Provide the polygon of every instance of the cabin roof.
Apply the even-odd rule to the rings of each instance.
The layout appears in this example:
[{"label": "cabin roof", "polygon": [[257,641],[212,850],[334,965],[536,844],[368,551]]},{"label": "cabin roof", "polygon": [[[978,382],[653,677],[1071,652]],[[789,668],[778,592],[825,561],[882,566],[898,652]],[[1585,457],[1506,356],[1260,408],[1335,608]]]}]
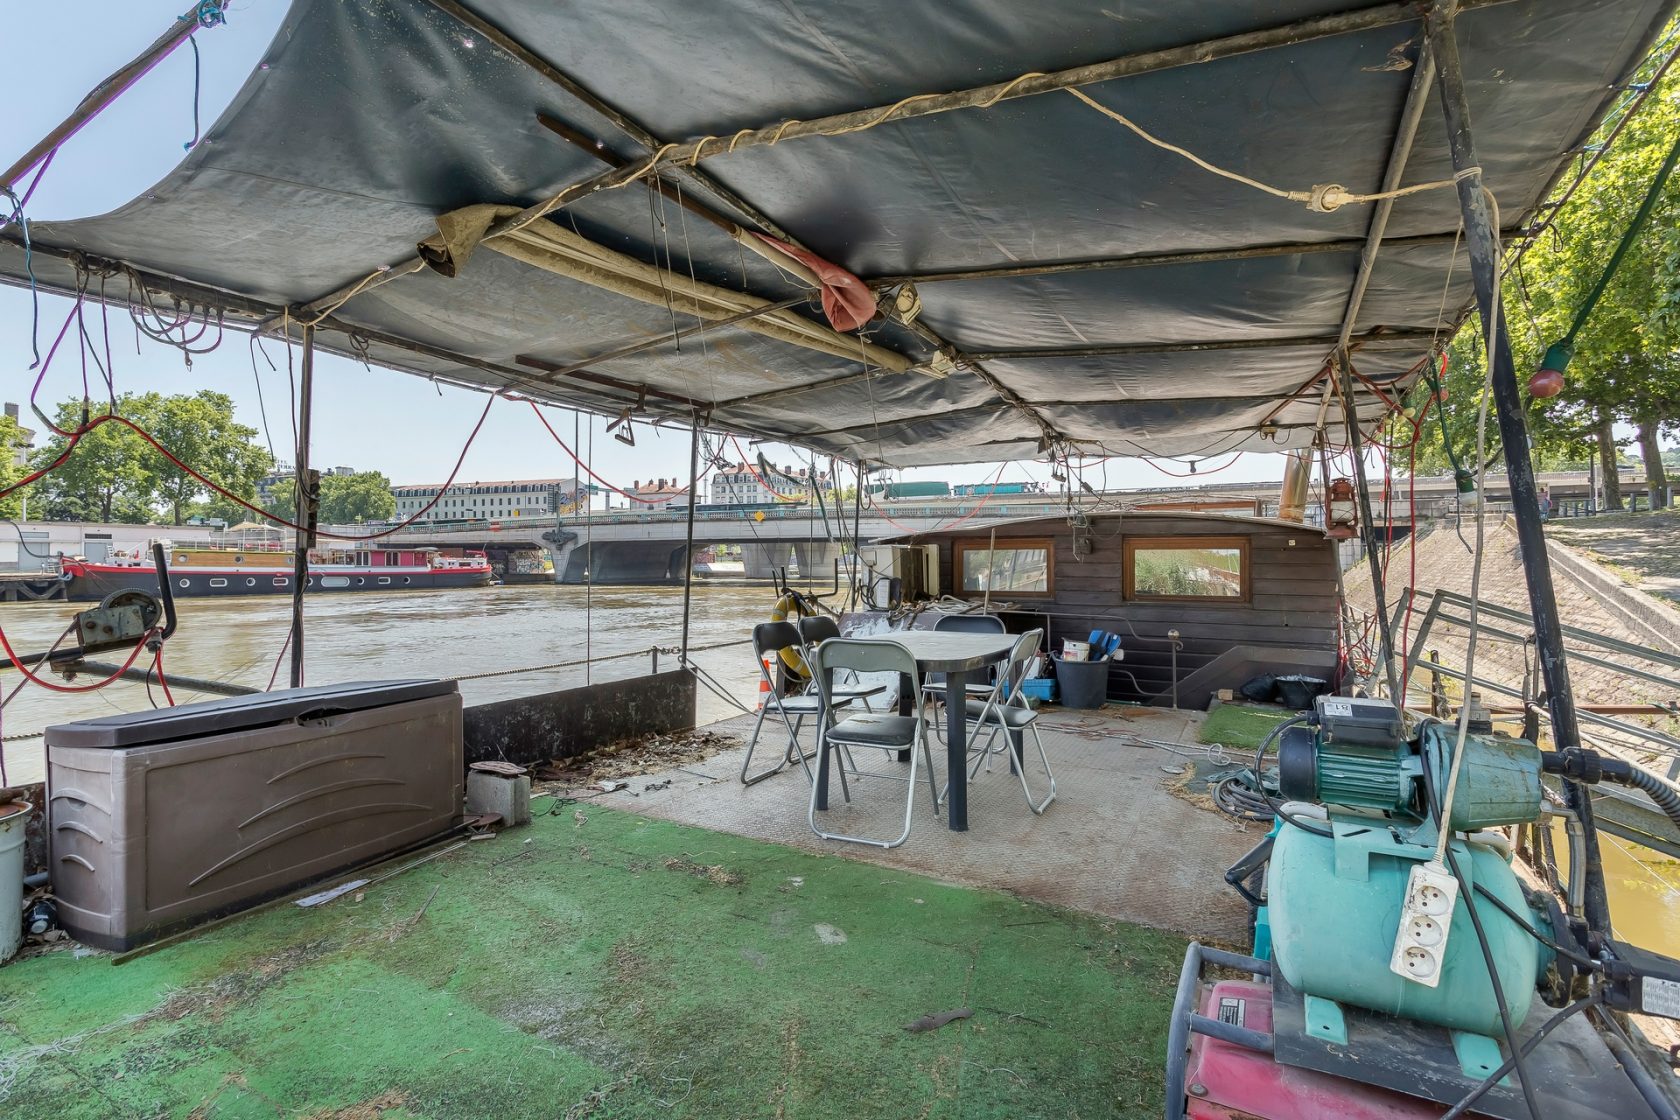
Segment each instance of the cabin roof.
[{"label": "cabin roof", "polygon": [[[663,0],[553,4],[524,0],[295,0],[259,68],[181,166],[136,200],[103,217],[35,224],[29,260],[15,225],[0,233],[0,280],[72,293],[91,267],[123,298],[182,299],[242,323],[284,328],[319,318],[318,346],[417,374],[599,412],[704,423],[893,467],[996,460],[1044,453],[1186,455],[1310,446],[1321,422],[1327,362],[1349,303],[1373,208],[1353,203],[1323,214],[1204,171],[1131,133],[1104,108],[1223,168],[1295,191],[1333,182],[1364,193],[1380,187],[1411,98],[1426,4],[1140,0],[1106,9],[1087,0],[957,0],[930,6],[871,0],[812,6],[762,0],[674,7]],[[1463,0],[1455,22],[1481,166],[1510,231],[1523,230],[1671,14],[1675,0]],[[1373,425],[1388,407],[1377,391],[1404,389],[1472,302],[1455,190],[1433,189],[1399,198],[1352,330],[1358,415]],[[732,226],[799,243],[895,300],[908,279],[910,323],[877,319],[859,335],[828,336],[811,289],[682,202]],[[826,352],[726,324],[682,337],[700,283],[737,300],[791,301],[786,329],[827,340]],[[1437,92],[1421,82],[1421,126],[1400,183],[1413,186],[1452,176]],[[629,174],[671,142],[718,136],[700,160],[662,163],[662,195]],[[618,164],[624,185],[578,191],[510,236],[506,217],[610,173]],[[997,83],[990,106],[932,112],[934,95]],[[816,137],[782,125],[856,111],[868,127]],[[1078,94],[1040,87],[1082,66]]]},{"label": "cabin roof", "polygon": [[[1192,520],[1218,524],[1235,523],[1285,529],[1323,538],[1326,530],[1312,525],[1283,519],[1186,510],[1156,510],[1138,511],[1116,510],[1112,511],[1080,511],[1091,520],[1119,520],[1125,523],[1142,522],[1146,525],[1159,522]],[[938,529],[875,538],[878,542],[887,543],[925,538],[930,536],[985,537],[999,530],[1044,529],[1066,525],[1069,519],[1065,515],[1025,517],[985,522],[960,528]]]}]

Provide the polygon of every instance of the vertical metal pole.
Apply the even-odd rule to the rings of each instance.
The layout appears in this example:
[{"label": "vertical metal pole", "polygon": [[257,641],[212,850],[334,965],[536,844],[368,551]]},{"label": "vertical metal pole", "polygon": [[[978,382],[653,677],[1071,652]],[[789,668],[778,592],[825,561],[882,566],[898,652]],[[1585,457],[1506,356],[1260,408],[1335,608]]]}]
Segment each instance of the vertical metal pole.
[{"label": "vertical metal pole", "polygon": [[[1537,654],[1545,684],[1555,746],[1559,751],[1579,747],[1580,735],[1538,504],[1538,493],[1505,317],[1495,305],[1496,283],[1501,265],[1497,250],[1497,234],[1479,170],[1460,179],[1458,189],[1478,305],[1484,326],[1492,323],[1491,386],[1507,468],[1510,495],[1534,624]],[[1479,167],[1472,136],[1470,117],[1450,8],[1438,3],[1425,20],[1437,64],[1437,75],[1454,168],[1461,174]],[[1583,786],[1569,781],[1564,785],[1568,802],[1583,827],[1584,906],[1587,923],[1598,931],[1610,930],[1609,909],[1591,799]]]},{"label": "vertical metal pole", "polygon": [[309,462],[310,454],[315,327],[307,324],[302,329],[302,350],[295,472],[295,518],[305,528],[295,536],[290,645],[290,685],[294,688],[302,687],[304,678],[304,642],[303,599],[308,579],[308,558],[315,539],[316,519],[315,492]]},{"label": "vertical metal pole", "polygon": [[683,665],[687,664],[690,639],[690,631],[693,572],[693,551],[695,512],[698,498],[697,494],[699,467],[700,420],[697,413],[693,418],[691,432],[691,467],[684,556],[685,565],[681,641],[681,657]]},{"label": "vertical metal pole", "polygon": [[1338,348],[1335,358],[1336,373],[1354,469],[1360,509],[1361,536],[1371,577],[1379,635],[1380,652],[1392,702],[1398,710],[1403,709],[1405,700],[1394,658],[1394,647],[1389,619],[1382,559],[1378,551],[1373,509],[1363,455],[1363,446],[1353,388],[1350,357],[1346,348]]}]

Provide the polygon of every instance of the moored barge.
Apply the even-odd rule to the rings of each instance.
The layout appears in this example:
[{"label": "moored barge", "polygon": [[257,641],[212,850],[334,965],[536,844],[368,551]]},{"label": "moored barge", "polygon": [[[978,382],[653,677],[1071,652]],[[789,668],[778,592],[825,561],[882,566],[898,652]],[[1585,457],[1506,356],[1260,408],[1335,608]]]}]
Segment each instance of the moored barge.
[{"label": "moored barge", "polygon": [[[492,580],[492,567],[484,553],[470,552],[454,557],[433,548],[325,549],[310,551],[306,592],[411,591],[487,586]],[[291,553],[264,547],[245,549],[215,548],[168,548],[168,576],[174,596],[205,597],[290,594],[295,576]],[[59,562],[70,600],[96,601],[124,588],[159,591],[157,572],[148,551],[138,549],[133,552],[116,552],[102,562],[66,557]]]}]

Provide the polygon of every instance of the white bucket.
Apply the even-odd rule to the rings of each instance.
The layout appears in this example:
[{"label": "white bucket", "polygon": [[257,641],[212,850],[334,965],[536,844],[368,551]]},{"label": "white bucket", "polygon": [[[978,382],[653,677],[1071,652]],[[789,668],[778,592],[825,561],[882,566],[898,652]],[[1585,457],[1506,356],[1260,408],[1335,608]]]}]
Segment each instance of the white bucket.
[{"label": "white bucket", "polygon": [[1064,639],[1062,645],[1062,661],[1083,662],[1089,660],[1090,652],[1090,643],[1086,641],[1080,641],[1069,639]]},{"label": "white bucket", "polygon": [[22,905],[24,870],[24,849],[27,823],[33,808],[28,802],[14,801],[0,806],[0,963],[8,960],[18,951],[22,942]]}]

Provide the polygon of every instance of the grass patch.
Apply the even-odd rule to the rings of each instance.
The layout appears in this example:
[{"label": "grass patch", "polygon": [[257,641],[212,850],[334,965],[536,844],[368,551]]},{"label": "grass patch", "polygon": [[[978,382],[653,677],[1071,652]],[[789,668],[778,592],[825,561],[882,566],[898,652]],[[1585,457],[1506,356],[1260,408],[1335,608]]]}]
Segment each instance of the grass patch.
[{"label": "grass patch", "polygon": [[1199,742],[1256,750],[1268,734],[1280,723],[1296,714],[1277,706],[1234,703],[1222,703],[1206,715],[1199,732]]},{"label": "grass patch", "polygon": [[[270,908],[117,967],[107,955],[48,954],[0,969],[0,1102],[13,1117],[295,1117],[367,1120],[455,1120],[477,1116],[626,1117],[979,1118],[1158,1116],[1166,1018],[1185,942],[1174,936],[870,865],[591,807],[580,823],[570,805],[496,841],[470,847],[318,909]],[[973,1016],[921,1034],[904,1029],[922,1016],[964,1007]]]}]

